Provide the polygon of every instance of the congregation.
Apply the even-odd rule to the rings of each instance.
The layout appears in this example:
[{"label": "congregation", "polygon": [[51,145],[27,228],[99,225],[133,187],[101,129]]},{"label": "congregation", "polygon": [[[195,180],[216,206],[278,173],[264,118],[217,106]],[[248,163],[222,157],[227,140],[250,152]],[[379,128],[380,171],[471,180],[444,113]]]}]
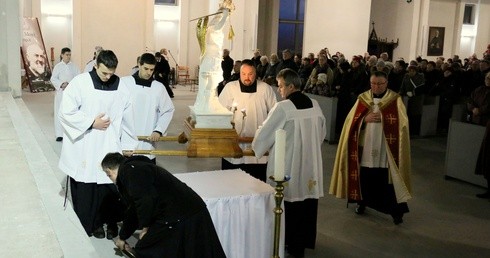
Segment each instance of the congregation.
[{"label": "congregation", "polygon": [[[475,54],[462,60],[458,55],[448,58],[440,56],[434,62],[420,56],[408,61],[403,58],[391,59],[385,51],[378,56],[367,53],[353,56],[350,60],[340,52],[331,55],[328,48],[321,49],[316,56],[313,52],[304,57],[299,54],[294,54],[288,49],[283,50],[281,61],[274,52],[268,57],[256,50],[252,59],[256,65],[257,73],[257,78],[273,86],[278,86],[274,76],[283,68],[291,68],[298,73],[302,81],[302,91],[308,93],[324,96],[338,98],[337,117],[337,128],[339,132],[346,115],[361,93],[369,89],[369,77],[375,71],[384,71],[388,76],[388,88],[398,93],[403,97],[408,97],[407,110],[410,122],[411,135],[419,135],[421,111],[425,95],[428,102],[429,97],[440,96],[437,126],[437,132],[443,135],[447,134],[448,127],[454,105],[464,105],[475,102],[475,98],[484,99],[471,94],[480,86],[484,86],[485,76],[490,70],[490,45],[480,58]],[[461,119],[485,126],[486,119],[480,120],[481,116],[488,116],[486,110],[475,116],[472,110],[468,110]]]}]

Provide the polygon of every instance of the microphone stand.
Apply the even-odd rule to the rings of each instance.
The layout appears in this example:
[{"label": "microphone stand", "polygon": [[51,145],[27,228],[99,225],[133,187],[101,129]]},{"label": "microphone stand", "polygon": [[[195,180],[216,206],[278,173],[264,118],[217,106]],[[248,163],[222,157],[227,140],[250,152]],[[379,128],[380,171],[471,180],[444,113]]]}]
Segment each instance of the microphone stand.
[{"label": "microphone stand", "polygon": [[179,65],[178,64],[170,51],[171,50],[167,50],[172,59],[176,65],[176,69],[174,73],[173,80],[175,86],[177,83],[177,81],[178,77],[177,79],[178,67]]}]

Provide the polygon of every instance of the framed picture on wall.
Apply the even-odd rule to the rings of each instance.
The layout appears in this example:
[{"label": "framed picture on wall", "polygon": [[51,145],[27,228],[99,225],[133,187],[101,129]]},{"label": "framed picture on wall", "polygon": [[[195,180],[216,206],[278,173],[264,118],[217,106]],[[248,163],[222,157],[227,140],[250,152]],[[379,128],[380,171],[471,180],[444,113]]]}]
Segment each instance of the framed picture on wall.
[{"label": "framed picture on wall", "polygon": [[177,1],[179,0],[155,0],[155,4],[158,5],[177,5]]},{"label": "framed picture on wall", "polygon": [[445,27],[429,27],[428,43],[427,52],[427,56],[442,56],[443,54],[444,45]]}]

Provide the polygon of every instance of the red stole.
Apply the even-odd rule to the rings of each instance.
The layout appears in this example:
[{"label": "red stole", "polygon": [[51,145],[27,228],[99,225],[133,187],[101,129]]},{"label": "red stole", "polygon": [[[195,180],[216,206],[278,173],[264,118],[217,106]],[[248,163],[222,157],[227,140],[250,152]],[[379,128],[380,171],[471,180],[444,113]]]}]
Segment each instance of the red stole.
[{"label": "red stole", "polygon": [[[360,168],[359,164],[360,160],[359,139],[359,134],[363,119],[367,115],[370,110],[370,106],[363,101],[359,101],[349,130],[348,139],[348,202],[354,202],[362,200],[360,188],[359,172]],[[384,134],[390,151],[394,159],[396,165],[398,166],[399,162],[399,122],[396,97],[388,103],[379,107],[383,117],[382,121]]]}]

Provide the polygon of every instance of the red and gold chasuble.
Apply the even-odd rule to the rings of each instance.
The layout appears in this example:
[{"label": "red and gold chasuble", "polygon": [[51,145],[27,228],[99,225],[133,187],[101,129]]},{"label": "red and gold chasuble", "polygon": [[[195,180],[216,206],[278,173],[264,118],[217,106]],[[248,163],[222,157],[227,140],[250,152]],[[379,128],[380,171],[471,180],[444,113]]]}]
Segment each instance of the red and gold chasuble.
[{"label": "red and gold chasuble", "polygon": [[[359,100],[349,132],[348,137],[348,202],[356,202],[362,200],[360,189],[360,182],[359,178],[360,162],[359,135],[364,118],[369,112],[371,110],[370,105],[363,101]],[[392,98],[389,103],[380,105],[380,111],[382,115],[383,130],[388,147],[394,159],[397,166],[399,165],[399,143],[400,139],[399,130],[399,122],[396,98]]]}]

